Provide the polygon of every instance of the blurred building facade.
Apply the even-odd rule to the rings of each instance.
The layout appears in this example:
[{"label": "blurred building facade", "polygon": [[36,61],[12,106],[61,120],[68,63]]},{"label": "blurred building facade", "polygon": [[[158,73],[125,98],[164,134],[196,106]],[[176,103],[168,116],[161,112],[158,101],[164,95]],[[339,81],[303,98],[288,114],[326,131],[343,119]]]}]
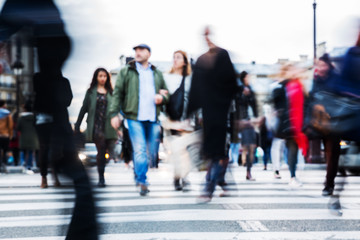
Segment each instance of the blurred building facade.
[{"label": "blurred building facade", "polygon": [[[30,99],[32,100],[34,96],[32,80],[32,77],[36,69],[35,68],[36,57],[34,53],[34,49],[29,42],[24,41],[20,42],[18,35],[14,35],[9,41],[4,42],[0,42],[0,99],[5,100],[9,109],[14,111],[16,108],[16,91],[17,87],[21,88],[20,89],[20,100],[19,98],[20,107],[26,100]],[[16,83],[16,77],[11,67],[15,60],[18,55],[20,61],[24,64],[20,78],[19,87]],[[27,39],[22,37],[21,39]]]}]

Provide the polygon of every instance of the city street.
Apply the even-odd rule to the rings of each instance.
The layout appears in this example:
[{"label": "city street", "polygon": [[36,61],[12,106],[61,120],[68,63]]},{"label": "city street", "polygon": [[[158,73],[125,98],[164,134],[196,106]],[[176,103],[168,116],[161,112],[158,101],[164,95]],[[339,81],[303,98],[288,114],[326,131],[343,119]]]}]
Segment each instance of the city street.
[{"label": "city street", "polygon": [[[298,178],[303,182],[303,186],[297,189],[290,189],[288,185],[289,179],[289,172],[284,164],[281,171],[282,179],[275,179],[271,170],[263,171],[261,163],[254,166],[253,175],[257,181],[251,182],[245,180],[246,168],[233,165],[226,176],[231,189],[229,197],[219,197],[223,190],[218,188],[212,201],[206,204],[197,204],[197,199],[203,187],[205,172],[192,171],[189,177],[192,191],[184,192],[174,192],[172,168],[169,164],[160,164],[159,170],[149,170],[150,194],[146,197],[141,197],[134,184],[132,170],[126,168],[123,163],[110,163],[106,169],[106,188],[93,187],[98,209],[98,220],[100,227],[101,239],[190,239],[214,240],[253,239],[360,239],[360,176],[337,177],[337,190],[344,188],[341,192],[335,191],[336,195],[340,195],[343,215],[339,216],[327,208],[330,198],[321,196],[325,174],[325,165],[305,165],[297,171]],[[53,188],[50,176],[49,181],[51,186],[47,189],[40,189],[40,174],[13,173],[11,174],[0,174],[0,239],[58,240],[64,238],[71,215],[74,197],[70,182],[62,177],[63,187]],[[97,175],[96,166],[88,169],[93,183],[97,184]]]}]

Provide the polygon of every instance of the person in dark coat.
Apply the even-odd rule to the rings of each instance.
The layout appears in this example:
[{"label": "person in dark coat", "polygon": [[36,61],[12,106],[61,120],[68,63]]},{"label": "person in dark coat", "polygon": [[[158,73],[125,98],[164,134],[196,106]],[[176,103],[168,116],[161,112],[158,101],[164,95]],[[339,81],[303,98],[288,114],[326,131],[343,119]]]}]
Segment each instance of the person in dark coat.
[{"label": "person in dark coat", "polygon": [[[325,152],[325,157],[327,165],[327,170],[326,177],[325,186],[322,192],[322,196],[327,196],[332,195],[334,188],[335,183],[334,180],[336,176],[338,170],[338,166],[340,153],[340,138],[337,136],[323,136],[319,135],[323,141]],[[316,66],[312,89],[309,94],[310,104],[313,95],[320,91],[334,91],[333,86],[336,81],[341,77],[337,74],[328,54],[324,54],[324,55],[320,57],[316,64]]]},{"label": "person in dark coat", "polygon": [[117,139],[117,133],[114,128],[112,128],[110,121],[110,114],[109,112],[113,89],[111,85],[110,75],[106,69],[102,68],[98,68],[94,72],[90,87],[87,91],[75,125],[75,132],[80,132],[80,125],[86,113],[88,114],[87,117],[86,141],[95,143],[98,152],[96,159],[99,178],[98,187],[105,187],[105,177],[104,177],[106,162],[105,155],[107,151],[111,157],[114,157],[114,146]]},{"label": "person in dark coat", "polygon": [[[72,218],[67,231],[66,240],[75,239],[94,240],[98,239],[97,232],[97,225],[95,211],[95,207],[90,184],[87,174],[84,167],[78,158],[73,139],[73,132],[70,124],[67,108],[70,104],[72,99],[72,93],[69,81],[63,77],[61,69],[71,50],[71,42],[69,37],[65,31],[65,27],[60,15],[60,12],[52,0],[35,0],[31,1],[23,0],[7,0],[3,6],[0,16],[0,40],[4,40],[9,39],[11,35],[15,34],[23,30],[29,30],[27,36],[30,43],[34,43],[36,47],[40,72],[34,75],[34,88],[36,95],[34,107],[37,115],[36,120],[40,142],[48,141],[49,146],[49,160],[55,163],[59,169],[73,180],[76,198]],[[19,35],[20,38],[26,35]]]},{"label": "person in dark coat", "polygon": [[[240,73],[240,79],[244,86],[243,90],[241,94],[240,103],[240,120],[245,123],[245,122],[249,122],[254,119],[258,117],[258,113],[255,93],[253,91],[250,85],[249,78],[250,75],[245,71]],[[247,170],[246,179],[250,181],[255,181],[251,174],[251,170],[252,164],[254,160],[255,154],[255,150],[257,146],[257,135],[254,126],[251,124],[245,124],[241,129],[241,134],[242,138],[241,142],[243,147],[243,158],[244,156],[243,162],[246,162]]]},{"label": "person in dark coat", "polygon": [[223,178],[228,162],[228,158],[225,147],[226,143],[227,118],[230,104],[237,87],[235,71],[227,51],[214,45],[209,37],[210,31],[207,27],[205,33],[205,39],[209,48],[207,52],[199,57],[194,68],[192,82],[189,97],[188,114],[193,113],[198,109],[202,109],[203,123],[203,151],[205,158],[210,160],[210,164],[207,175],[205,192],[200,199],[207,202],[211,200],[216,184],[222,185],[225,183]]}]

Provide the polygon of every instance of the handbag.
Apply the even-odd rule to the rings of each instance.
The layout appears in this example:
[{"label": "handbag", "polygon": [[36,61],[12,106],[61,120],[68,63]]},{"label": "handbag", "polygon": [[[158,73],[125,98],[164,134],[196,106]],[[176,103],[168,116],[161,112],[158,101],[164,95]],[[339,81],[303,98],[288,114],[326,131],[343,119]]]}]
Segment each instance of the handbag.
[{"label": "handbag", "polygon": [[333,135],[338,136],[345,140],[351,140],[360,141],[360,101],[351,97],[341,96],[330,92],[320,91],[313,94],[313,99],[308,112],[307,126],[324,135]]},{"label": "handbag", "polygon": [[185,85],[185,76],[183,76],[182,81],[180,85],[172,95],[171,94],[168,102],[166,106],[166,112],[171,120],[176,121],[180,120],[183,114],[184,106]]}]

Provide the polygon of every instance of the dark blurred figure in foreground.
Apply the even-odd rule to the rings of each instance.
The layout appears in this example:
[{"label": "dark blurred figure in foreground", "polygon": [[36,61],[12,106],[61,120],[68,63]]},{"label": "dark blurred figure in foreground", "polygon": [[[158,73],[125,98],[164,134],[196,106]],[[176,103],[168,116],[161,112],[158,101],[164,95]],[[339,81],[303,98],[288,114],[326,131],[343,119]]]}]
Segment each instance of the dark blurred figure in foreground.
[{"label": "dark blurred figure in foreground", "polygon": [[[322,192],[322,196],[327,196],[332,195],[334,188],[334,180],[336,176],[338,169],[339,158],[340,152],[340,139],[338,136],[326,135],[311,136],[311,134],[308,134],[309,138],[322,138],[324,143],[325,151],[325,157],[327,164],[327,172],[326,176],[325,187]],[[319,91],[332,91],[332,85],[340,76],[337,74],[328,54],[325,54],[321,57],[320,57],[316,64],[315,77],[314,75],[313,85],[312,89],[310,93],[310,102],[314,94]]]},{"label": "dark blurred figure in foreground", "polygon": [[334,87],[337,91],[343,95],[349,96],[360,100],[360,31],[355,46],[350,48],[347,52],[344,58],[342,66],[341,76],[341,80],[335,81]]},{"label": "dark blurred figure in foreground", "polygon": [[203,202],[207,202],[211,200],[214,191],[217,184],[224,188],[225,186],[224,176],[228,162],[228,158],[225,147],[226,143],[227,118],[230,105],[237,88],[236,76],[235,71],[227,51],[216,46],[209,38],[210,30],[206,27],[204,36],[210,50],[199,57],[195,65],[193,75],[189,98],[188,115],[201,108],[203,116],[203,128],[204,132],[203,151],[205,158],[210,160],[210,164],[208,170],[206,178],[206,186],[204,194],[200,197],[199,201]]},{"label": "dark blurred figure in foreground", "polygon": [[73,139],[73,132],[69,120],[67,108],[70,104],[72,99],[72,93],[68,79],[64,78],[62,75],[61,69],[70,52],[71,46],[71,42],[64,29],[64,24],[61,18],[60,13],[52,0],[35,0],[31,1],[23,0],[8,0],[5,3],[1,12],[0,21],[1,40],[7,40],[11,35],[20,31],[27,31],[29,40],[34,43],[37,48],[38,60],[40,72],[35,74],[34,79],[34,88],[36,93],[35,106],[37,130],[41,147],[40,161],[51,161],[57,169],[71,178],[74,182],[76,197],[74,210],[71,222],[69,226],[66,239],[97,239],[97,226],[95,216],[95,209],[89,179],[83,166],[78,158]]}]

